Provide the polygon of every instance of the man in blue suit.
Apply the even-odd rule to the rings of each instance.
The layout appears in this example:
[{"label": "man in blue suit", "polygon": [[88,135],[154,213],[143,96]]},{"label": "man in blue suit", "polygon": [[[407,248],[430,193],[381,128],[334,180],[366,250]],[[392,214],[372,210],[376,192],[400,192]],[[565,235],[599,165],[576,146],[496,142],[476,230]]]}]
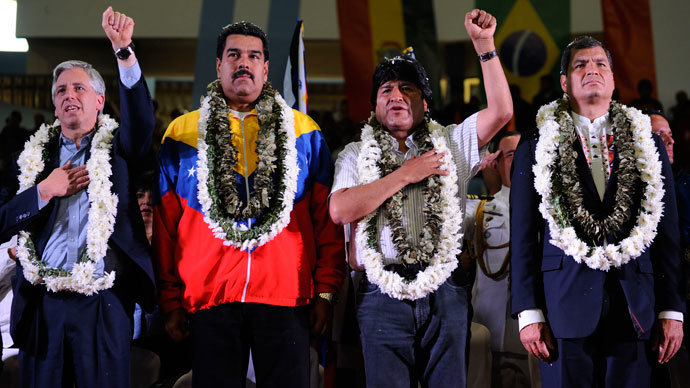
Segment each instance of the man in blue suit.
[{"label": "man in blue suit", "polygon": [[602,386],[649,387],[652,362],[665,363],[674,355],[681,343],[684,305],[681,295],[678,219],[671,168],[661,138],[652,134],[649,119],[639,112],[611,100],[614,84],[610,54],[601,43],[589,37],[575,39],[564,51],[561,63],[561,86],[566,96],[543,107],[537,116],[539,130],[524,136],[516,152],[513,165],[511,199],[511,260],[512,313],[518,316],[521,341],[528,351],[541,360],[542,381],[545,387],[581,387]]},{"label": "man in blue suit", "polygon": [[137,164],[149,151],[154,122],[152,103],[131,45],[134,21],[125,15],[108,8],[103,14],[102,26],[111,42],[120,69],[121,125],[101,113],[105,100],[105,84],[98,72],[90,64],[79,61],[66,61],[55,67],[52,90],[56,119],[55,124],[42,127],[27,143],[17,162],[19,169],[19,191],[0,208],[0,241],[8,240],[12,235],[19,234],[17,253],[19,265],[13,283],[14,298],[11,315],[11,333],[20,350],[21,386],[26,387],[71,386],[88,387],[129,387],[129,358],[133,307],[135,302],[150,309],[156,296],[148,244],[135,195],[128,181]]}]

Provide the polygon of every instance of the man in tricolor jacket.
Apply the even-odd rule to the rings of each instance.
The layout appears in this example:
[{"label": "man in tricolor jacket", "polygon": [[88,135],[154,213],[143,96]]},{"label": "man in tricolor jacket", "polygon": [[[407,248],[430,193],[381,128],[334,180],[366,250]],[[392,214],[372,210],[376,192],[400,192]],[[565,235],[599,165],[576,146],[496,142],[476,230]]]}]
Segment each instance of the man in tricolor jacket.
[{"label": "man in tricolor jacket", "polygon": [[601,42],[589,37],[575,39],[564,51],[561,62],[561,86],[566,96],[542,107],[537,116],[538,132],[524,135],[514,157],[510,198],[511,210],[511,259],[512,313],[518,316],[521,340],[526,349],[541,360],[542,385],[565,387],[603,386],[649,387],[652,362],[666,363],[675,353],[681,344],[684,304],[681,296],[679,234],[672,171],[661,139],[652,133],[648,117],[611,99],[614,87],[611,56]]},{"label": "man in tricolor jacket", "polygon": [[167,316],[166,328],[173,338],[179,339],[191,332],[193,351],[193,385],[212,387],[244,387],[249,352],[251,348],[258,386],[308,387],[310,329],[313,338],[325,333],[330,316],[332,295],[338,291],[344,276],[344,245],[342,229],[330,220],[327,206],[333,171],[330,153],[316,123],[306,115],[290,108],[268,82],[269,54],[265,33],[251,23],[241,22],[224,27],[218,37],[216,66],[218,79],[211,83],[199,109],[175,119],[165,133],[159,156],[160,172],[160,204],[155,208],[153,245],[157,253],[161,308]]}]

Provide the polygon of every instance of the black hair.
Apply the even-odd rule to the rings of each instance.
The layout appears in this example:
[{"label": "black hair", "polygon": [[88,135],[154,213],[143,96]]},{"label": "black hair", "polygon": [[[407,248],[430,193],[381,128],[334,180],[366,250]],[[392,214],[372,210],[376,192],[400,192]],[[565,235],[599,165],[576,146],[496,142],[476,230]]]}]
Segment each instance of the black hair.
[{"label": "black hair", "polygon": [[225,47],[226,40],[229,35],[241,35],[257,37],[262,40],[264,61],[269,61],[269,53],[267,37],[263,30],[254,24],[246,21],[242,21],[226,25],[219,33],[217,40],[217,58],[221,60]]},{"label": "black hair", "polygon": [[147,169],[136,175],[133,187],[135,192],[140,191],[153,191],[156,185],[157,175],[158,175],[156,171],[152,169]]},{"label": "black hair", "polygon": [[376,99],[378,91],[381,85],[389,81],[394,80],[405,81],[414,83],[422,92],[424,100],[429,104],[431,103],[432,93],[428,78],[426,72],[423,67],[415,58],[408,54],[404,54],[390,59],[386,58],[375,68],[372,78],[371,103],[374,108],[376,107]]},{"label": "black hair", "polygon": [[489,144],[489,152],[495,152],[499,149],[500,143],[503,139],[514,136],[521,136],[522,134],[518,131],[514,130],[510,131],[507,130],[507,125],[499,131],[491,140]]},{"label": "black hair", "polygon": [[643,112],[642,113],[649,116],[653,115],[657,115],[660,116],[668,121],[668,120],[663,110],[657,109],[645,109],[641,111]]},{"label": "black hair", "polygon": [[601,47],[605,51],[609,64],[610,69],[613,70],[613,63],[611,55],[609,51],[603,43],[590,36],[582,36],[577,38],[567,45],[567,46],[563,51],[561,59],[560,75],[568,75],[568,69],[571,59],[572,51],[596,47]]}]

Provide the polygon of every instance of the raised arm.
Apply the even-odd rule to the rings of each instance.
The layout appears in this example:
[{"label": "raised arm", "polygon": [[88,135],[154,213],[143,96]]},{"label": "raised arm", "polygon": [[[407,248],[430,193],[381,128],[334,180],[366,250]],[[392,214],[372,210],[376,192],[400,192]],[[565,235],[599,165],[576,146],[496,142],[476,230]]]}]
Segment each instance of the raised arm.
[{"label": "raised arm", "polygon": [[[151,140],[155,124],[155,119],[152,102],[133,49],[123,50],[128,56],[123,60],[119,55],[117,59],[121,82],[120,93],[121,126],[117,134],[117,142],[121,145],[123,154],[131,161],[136,161],[147,155],[150,151]],[[133,19],[108,7],[102,15],[102,27],[110,41],[114,52],[128,48],[132,42],[134,27]]]},{"label": "raised arm", "polygon": [[[477,125],[478,144],[480,148],[491,140],[491,138],[513,117],[513,105],[507,81],[499,59],[497,55],[490,59],[480,61],[484,81],[484,85],[487,101],[487,107],[478,113]],[[496,19],[490,14],[483,10],[475,9],[465,14],[465,27],[473,43],[477,55],[488,54],[496,50],[494,42],[494,35],[496,28]]]},{"label": "raised arm", "polygon": [[[102,27],[112,45],[113,53],[122,48],[129,46],[132,41],[134,26],[134,22],[131,17],[127,17],[124,13],[116,12],[109,6],[104,12],[102,16]],[[137,62],[135,53],[133,51],[128,58],[123,60],[118,58],[118,63],[120,67],[130,68]]]}]

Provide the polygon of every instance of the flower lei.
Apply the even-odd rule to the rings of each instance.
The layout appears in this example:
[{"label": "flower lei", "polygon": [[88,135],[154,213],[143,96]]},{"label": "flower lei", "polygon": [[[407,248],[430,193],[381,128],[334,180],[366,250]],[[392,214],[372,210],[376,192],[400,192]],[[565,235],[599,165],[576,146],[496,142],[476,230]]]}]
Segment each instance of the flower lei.
[{"label": "flower lei", "polygon": [[[103,259],[108,248],[108,241],[113,232],[117,210],[118,196],[111,192],[112,183],[109,178],[112,174],[110,155],[114,130],[118,127],[117,123],[107,115],[100,115],[97,129],[92,140],[91,155],[86,164],[90,180],[87,190],[89,201],[88,222],[86,238],[86,247],[82,255],[75,263],[71,271],[48,267],[39,259],[30,233],[26,231],[19,232],[17,255],[23,269],[24,277],[32,284],[44,284],[49,291],[72,291],[89,296],[113,286],[115,278],[115,270],[98,277],[96,273],[96,264]],[[27,142],[18,159],[18,164],[20,169],[18,194],[34,185],[43,172],[48,155],[46,144],[60,134],[60,123],[57,119],[52,126],[43,125]]]},{"label": "flower lei", "polygon": [[[220,79],[209,84],[207,94],[202,101],[198,125],[197,156],[198,199],[202,207],[204,219],[216,238],[223,240],[223,245],[236,247],[245,250],[260,246],[271,240],[288,225],[296,191],[299,168],[297,164],[296,136],[294,132],[294,112],[267,81],[256,103],[259,126],[256,149],[258,162],[254,178],[254,195],[248,198],[244,207],[237,191],[236,175],[234,168],[237,164],[237,151],[232,142],[232,133],[229,127],[229,109],[225,101]],[[261,217],[257,224],[248,226],[238,221]],[[273,176],[278,171],[278,184],[274,183]]]},{"label": "flower lei", "polygon": [[[365,217],[359,222],[355,238],[359,257],[361,257],[369,280],[378,286],[381,292],[397,299],[417,300],[436,290],[446,281],[458,264],[457,256],[460,252],[462,211],[458,197],[457,172],[447,145],[442,126],[431,120],[427,120],[424,126],[417,131],[415,138],[421,144],[420,151],[433,148],[439,153],[444,153],[442,169],[449,171],[449,176],[433,175],[427,179],[423,189],[426,223],[419,246],[412,246],[407,239],[402,223],[402,190],[390,198],[378,209]],[[361,137],[362,143],[357,162],[358,184],[368,184],[400,167],[391,157],[394,144],[387,131],[372,115],[368,123],[364,126]],[[385,270],[383,262],[383,255],[378,250],[376,218],[382,210],[390,224],[396,249],[406,264],[419,263],[426,267],[413,280],[409,280],[392,271]]]},{"label": "flower lei", "polygon": [[[539,138],[536,149],[536,162],[533,167],[535,187],[542,199],[539,208],[551,231],[551,243],[573,257],[578,264],[584,262],[589,268],[607,271],[612,267],[619,267],[638,257],[652,242],[656,235],[658,223],[663,212],[663,189],[660,158],[652,138],[649,118],[635,109],[623,106],[615,102],[611,103],[610,116],[614,125],[614,145],[619,157],[617,180],[616,204],[612,212],[602,220],[595,220],[582,204],[582,192],[575,170],[575,154],[572,148],[575,130],[568,109],[567,96],[541,108],[537,116]],[[629,217],[625,214],[631,205],[635,182],[640,178],[643,188],[641,207],[638,212],[635,225],[628,236],[617,244],[591,245],[586,241],[593,242],[609,233],[617,234]],[[576,234],[575,227],[586,232],[585,242]]]}]

